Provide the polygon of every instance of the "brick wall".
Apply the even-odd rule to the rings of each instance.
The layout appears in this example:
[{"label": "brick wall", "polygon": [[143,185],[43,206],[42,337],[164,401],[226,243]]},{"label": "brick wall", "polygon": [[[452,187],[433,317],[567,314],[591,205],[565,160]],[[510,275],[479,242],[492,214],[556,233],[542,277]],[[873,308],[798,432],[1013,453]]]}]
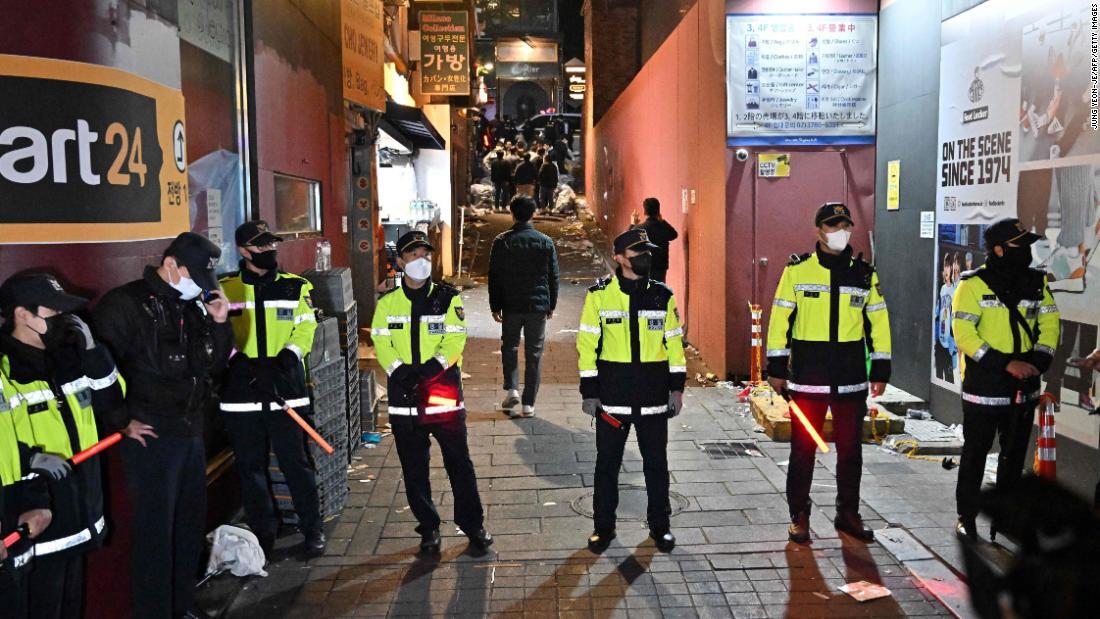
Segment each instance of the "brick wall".
[{"label": "brick wall", "polygon": [[590,77],[589,92],[593,102],[593,124],[597,122],[632,81],[640,68],[639,29],[639,0],[589,0],[585,7],[585,37],[586,63]]}]

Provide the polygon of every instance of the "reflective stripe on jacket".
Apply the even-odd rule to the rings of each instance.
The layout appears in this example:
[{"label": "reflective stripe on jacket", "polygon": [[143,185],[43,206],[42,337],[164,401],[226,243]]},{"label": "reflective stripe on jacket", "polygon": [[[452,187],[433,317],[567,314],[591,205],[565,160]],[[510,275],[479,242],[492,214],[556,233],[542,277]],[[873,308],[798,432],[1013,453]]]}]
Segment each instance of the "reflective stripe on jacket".
[{"label": "reflective stripe on jacket", "polygon": [[[647,415],[667,413],[670,392],[683,390],[686,380],[686,362],[683,346],[683,331],[672,290],[662,283],[650,280],[620,281],[620,274],[597,281],[586,295],[576,342],[578,352],[582,397],[599,399],[604,410],[616,414],[638,414]],[[630,295],[624,290],[624,285],[631,289]]]},{"label": "reflective stripe on jacket", "polygon": [[810,398],[865,397],[869,381],[888,382],[891,369],[891,339],[888,310],[880,288],[877,274],[872,267],[858,258],[853,258],[849,247],[841,255],[833,256],[819,251],[796,258],[784,269],[774,297],[767,337],[768,372],[770,376],[788,380],[788,389]]}]

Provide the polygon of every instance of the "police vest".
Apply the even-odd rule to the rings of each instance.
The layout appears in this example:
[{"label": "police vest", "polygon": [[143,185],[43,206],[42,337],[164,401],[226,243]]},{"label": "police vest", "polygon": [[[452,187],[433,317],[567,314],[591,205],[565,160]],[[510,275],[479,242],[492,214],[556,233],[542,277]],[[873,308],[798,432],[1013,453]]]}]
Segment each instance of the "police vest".
[{"label": "police vest", "polygon": [[[3,488],[0,492],[6,493],[11,489],[16,489],[19,485],[32,483],[31,473],[23,468],[29,447],[26,440],[20,439],[10,405],[9,398],[14,396],[14,391],[8,388],[6,379],[0,376],[0,443],[0,478]],[[9,555],[9,560],[14,568],[19,569],[28,565],[33,555],[33,544],[26,543],[13,546]],[[13,507],[0,502],[5,511],[0,512],[0,517],[17,518],[22,509],[10,509]],[[4,531],[14,530],[15,522],[5,522]]]},{"label": "police vest", "polygon": [[1037,400],[1039,396],[1040,377],[1035,377],[1019,382],[1004,370],[1010,360],[1021,360],[1033,363],[1041,372],[1046,370],[1053,359],[1060,335],[1060,314],[1042,272],[1029,269],[1021,275],[1028,283],[1021,288],[1025,291],[1015,309],[1008,308],[983,278],[990,275],[984,266],[962,275],[952,301],[953,315],[952,326],[957,347],[964,354],[959,364],[963,379],[962,398],[967,403],[988,406],[1006,406],[1014,403],[1018,396],[1023,402]]},{"label": "police vest", "polygon": [[576,342],[579,358],[582,398],[599,398],[603,410],[611,414],[626,415],[635,414],[650,415],[667,414],[670,391],[683,391],[686,378],[686,361],[683,348],[683,332],[672,290],[662,283],[650,280],[635,280],[633,294],[626,294],[617,275],[600,280],[587,291]]},{"label": "police vest", "polygon": [[[284,398],[289,406],[298,408],[310,405],[305,383],[305,374],[301,362],[311,350],[317,324],[309,296],[312,286],[305,278],[279,271],[271,272],[262,277],[250,272],[241,271],[223,276],[220,283],[229,303],[229,320],[233,329],[236,349],[249,358],[268,364],[284,349],[292,351],[299,359],[299,367],[294,370],[276,375],[276,388],[280,397]],[[271,402],[270,394],[259,394],[250,386],[253,376],[243,374],[231,361],[226,377],[220,405],[221,410],[229,412],[263,410],[265,402],[270,410],[279,410],[278,406]]]},{"label": "police vest", "polygon": [[[43,452],[67,458],[94,445],[99,439],[93,400],[97,397],[120,403],[124,385],[114,367],[107,375],[92,377],[83,375],[56,385],[45,379],[20,382],[11,376],[11,362],[6,354],[0,357],[0,370],[6,377],[4,392],[17,435],[29,439],[29,444]],[[36,556],[58,553],[77,552],[101,543],[105,528],[102,500],[102,476],[97,455],[75,467],[71,474],[63,480],[49,482],[54,516],[49,528],[36,538],[34,548]],[[104,351],[97,348],[105,360],[109,360]]]},{"label": "police vest", "polygon": [[[394,417],[419,417],[422,422],[441,421],[452,418],[464,410],[461,380],[461,367],[467,334],[464,308],[458,290],[446,284],[428,282],[430,287],[425,297],[415,304],[401,286],[379,297],[372,321],[371,334],[375,347],[378,361],[388,374],[389,416]],[[395,370],[405,364],[417,369],[433,358],[445,369],[439,376],[422,381],[413,393],[392,378]]]},{"label": "police vest", "polygon": [[886,383],[890,377],[891,339],[887,306],[882,294],[877,274],[872,267],[858,258],[852,258],[850,249],[839,255],[822,257],[819,252],[796,257],[784,270],[776,291],[770,317],[767,341],[768,372],[770,376],[788,380],[787,389],[801,396],[822,399],[833,397],[865,397],[869,381]]}]

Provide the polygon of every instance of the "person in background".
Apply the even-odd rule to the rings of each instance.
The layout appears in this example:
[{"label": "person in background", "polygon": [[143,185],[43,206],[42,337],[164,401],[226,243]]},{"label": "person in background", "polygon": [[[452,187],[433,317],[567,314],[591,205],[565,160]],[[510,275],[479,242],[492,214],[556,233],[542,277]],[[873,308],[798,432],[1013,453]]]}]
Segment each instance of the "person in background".
[{"label": "person in background", "polygon": [[424,231],[410,231],[397,240],[398,266],[404,274],[402,285],[380,296],[372,321],[371,335],[380,365],[386,370],[389,402],[388,413],[402,470],[407,501],[418,524],[416,530],[421,536],[421,552],[430,555],[439,554],[441,519],[434,502],[430,478],[430,438],[434,436],[440,448],[454,499],[454,522],[478,550],[485,551],[494,541],[484,528],[484,512],[478,490],[475,470],[469,454],[465,409],[462,391],[462,358],[466,340],[465,312],[459,291],[448,285],[431,281],[431,246]]},{"label": "person in background", "polygon": [[516,188],[517,193],[523,196],[534,197],[538,171],[532,161],[533,153],[524,153],[521,158],[515,170],[513,178]]},{"label": "person in background", "polygon": [[305,448],[304,431],[282,410],[277,398],[307,417],[311,406],[303,361],[312,348],[314,333],[317,326],[310,300],[311,285],[305,278],[279,270],[277,246],[283,239],[270,231],[266,222],[260,220],[243,223],[234,234],[241,260],[239,272],[226,274],[219,280],[230,306],[230,322],[235,333],[236,352],[232,357],[224,377],[220,405],[223,420],[234,450],[246,519],[267,555],[271,553],[279,527],[268,486],[269,453],[273,450],[289,487],[308,557],[320,556],[326,547],[315,473]]},{"label": "person in background", "polygon": [[[1086,371],[1100,371],[1100,348],[1098,348],[1082,359],[1072,360],[1071,364]],[[1100,480],[1098,480],[1095,491],[1094,498],[1094,508],[1100,511]],[[1090,412],[1092,415],[1100,414],[1100,407]]]},{"label": "person in background", "polygon": [[572,155],[569,147],[565,140],[558,138],[552,145],[549,155],[556,164],[561,173],[569,173],[566,164],[566,160],[572,160]]},{"label": "person in background", "polygon": [[496,150],[490,169],[490,179],[494,187],[494,210],[500,210],[502,203],[507,204],[507,200],[509,199],[510,187],[512,180],[512,170],[510,165],[505,158],[503,150]]},{"label": "person in background", "polygon": [[[490,252],[488,280],[491,312],[495,320],[503,325],[501,346],[505,396],[502,406],[509,416],[532,417],[540,380],[540,367],[547,321],[553,317],[557,302],[559,273],[556,250],[551,239],[534,228],[530,221],[536,209],[534,200],[526,196],[516,196],[509,205],[514,221],[513,227],[495,238]],[[525,363],[524,391],[521,398],[518,389],[518,350],[521,333],[524,339]],[[521,414],[514,410],[522,404]]]},{"label": "person in background", "polygon": [[548,155],[537,159],[542,162],[538,172],[538,196],[539,208],[544,211],[551,209],[553,205],[553,200],[559,177],[559,170]]},{"label": "person in background", "polygon": [[1010,488],[1020,480],[1028,450],[1032,426],[1041,391],[1040,375],[1051,366],[1060,335],[1060,315],[1043,271],[1030,268],[1032,257],[1031,245],[1043,237],[1025,230],[1017,218],[1005,218],[987,228],[984,235],[987,258],[984,265],[963,275],[957,286],[953,300],[953,330],[955,342],[963,356],[961,366],[964,445],[960,461],[956,493],[958,520],[955,532],[961,537],[977,539],[976,517],[979,511],[979,496],[987,458],[995,436],[999,435],[1000,445],[997,470],[997,487],[1002,490]]},{"label": "person in background", "polygon": [[45,274],[21,274],[10,277],[0,288],[0,308],[5,320],[0,339],[0,368],[6,383],[4,403],[17,435],[32,437],[30,445],[37,452],[30,459],[30,469],[45,469],[53,514],[52,525],[34,541],[35,564],[29,575],[29,600],[32,616],[50,619],[82,616],[85,555],[102,545],[107,530],[103,508],[102,471],[99,456],[93,456],[72,470],[67,460],[75,454],[92,446],[100,439],[97,418],[120,408],[123,395],[116,366],[106,348],[93,338],[89,326],[74,313],[84,307],[87,300],[67,293],[54,276]]},{"label": "person in background", "polygon": [[650,279],[665,283],[669,266],[669,248],[670,242],[678,238],[678,233],[674,227],[662,218],[660,210],[660,201],[654,197],[650,197],[642,201],[646,219],[636,227],[646,230],[651,243],[657,247],[653,252],[653,264],[650,274]]},{"label": "person in background", "polygon": [[214,395],[214,377],[224,369],[233,347],[233,332],[228,320],[229,306],[214,274],[221,254],[219,247],[199,234],[184,231],[169,244],[158,266],[146,265],[142,278],[111,290],[101,300],[93,313],[97,330],[109,348],[127,382],[125,405],[108,418],[107,430],[121,430],[128,438],[119,447],[131,503],[132,550],[131,575],[134,616],[138,618],[204,617],[193,605],[194,581],[203,547],[206,512],[206,456],[203,438],[204,414]]}]

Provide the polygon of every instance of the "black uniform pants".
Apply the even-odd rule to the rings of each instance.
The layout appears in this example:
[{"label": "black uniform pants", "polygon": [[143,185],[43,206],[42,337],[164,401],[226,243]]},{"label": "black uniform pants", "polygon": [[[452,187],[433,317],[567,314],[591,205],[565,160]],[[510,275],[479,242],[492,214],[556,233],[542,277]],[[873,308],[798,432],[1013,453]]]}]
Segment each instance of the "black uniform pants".
[{"label": "black uniform pants", "polygon": [[[863,423],[867,410],[864,397],[823,399],[813,399],[791,396],[821,437],[825,435],[823,431],[826,414],[831,408],[834,441],[837,454],[837,496],[836,505],[838,513],[857,513],[859,508],[862,465],[862,439]],[[817,445],[798,419],[792,413],[791,426],[791,449],[787,476],[786,491],[789,508],[792,519],[801,514],[809,514],[811,506],[810,491],[812,485]]]},{"label": "black uniform pants", "polygon": [[27,576],[25,568],[15,572],[10,566],[5,568],[0,568],[0,608],[5,618],[16,619],[26,619],[28,615],[28,587]]},{"label": "black uniform pants", "polygon": [[476,474],[469,453],[464,415],[442,423],[420,424],[413,420],[391,418],[394,437],[403,472],[407,501],[418,522],[417,532],[423,534],[439,529],[441,520],[432,498],[432,491],[429,477],[430,455],[430,437],[435,437],[442,453],[444,466],[448,476],[455,502],[455,524],[468,534],[473,534],[483,527],[484,514],[477,486]]},{"label": "black uniform pants", "polygon": [[518,389],[518,350],[522,331],[524,342],[525,365],[524,386],[521,401],[523,405],[534,406],[540,383],[542,353],[543,353],[547,316],[544,312],[526,313],[505,310],[503,314],[502,329],[502,344],[501,348],[504,383],[504,390]]},{"label": "black uniform pants", "polygon": [[204,542],[204,528],[206,517],[206,467],[203,437],[164,431],[152,422],[160,438],[146,438],[147,447],[142,447],[136,440],[124,439],[121,448],[132,510],[132,586],[134,617],[156,619],[181,615],[192,608],[195,579]]},{"label": "black uniform pants", "polygon": [[979,499],[987,456],[993,444],[995,435],[999,435],[1000,450],[998,460],[996,485],[1000,489],[1009,488],[1021,478],[1026,457],[1037,404],[1033,402],[1007,407],[990,407],[963,402],[963,423],[964,443],[959,468],[956,491],[957,511],[960,517],[968,519],[976,517],[979,510]]},{"label": "black uniform pants", "polygon": [[613,531],[616,527],[616,512],[618,504],[618,478],[625,446],[631,426],[635,427],[636,437],[643,461],[643,471],[647,494],[647,517],[649,529],[663,533],[668,531],[670,524],[669,476],[667,456],[668,426],[667,415],[661,414],[626,417],[617,417],[622,423],[622,428],[616,428],[598,416],[596,423],[596,437],[597,455],[593,498],[594,530],[601,532]]},{"label": "black uniform pants", "polygon": [[278,526],[274,505],[268,482],[269,452],[273,450],[291,493],[294,506],[299,518],[299,527],[305,535],[321,528],[320,507],[315,472],[307,454],[304,431],[283,411],[279,411],[225,412],[221,416],[235,453],[236,467],[240,479],[243,505],[248,524],[259,537],[275,537]]},{"label": "black uniform pants", "polygon": [[84,580],[84,553],[71,554],[37,556],[32,564],[28,580],[29,602],[29,617],[33,619],[64,619],[83,616]]}]

